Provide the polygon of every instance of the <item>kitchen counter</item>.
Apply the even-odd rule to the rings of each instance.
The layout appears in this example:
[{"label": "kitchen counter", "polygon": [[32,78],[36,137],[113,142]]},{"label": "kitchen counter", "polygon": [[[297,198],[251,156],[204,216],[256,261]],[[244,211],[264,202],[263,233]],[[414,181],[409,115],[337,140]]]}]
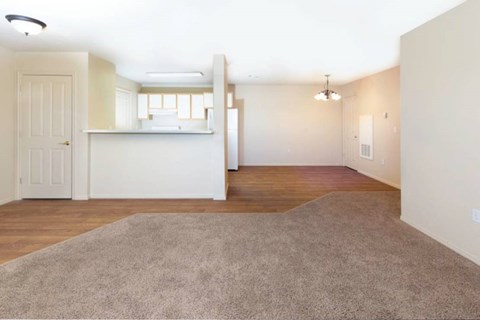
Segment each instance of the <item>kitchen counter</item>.
[{"label": "kitchen counter", "polygon": [[130,130],[102,129],[88,129],[83,131],[84,133],[95,134],[214,134],[213,130],[186,129],[176,130],[152,130],[140,129]]},{"label": "kitchen counter", "polygon": [[116,130],[107,130],[91,129],[82,131],[89,135],[90,179],[90,198],[158,198],[164,198],[168,199],[179,198],[185,199],[202,198],[213,199],[212,169],[212,142],[215,136],[212,131],[192,128],[172,129],[162,129]]}]

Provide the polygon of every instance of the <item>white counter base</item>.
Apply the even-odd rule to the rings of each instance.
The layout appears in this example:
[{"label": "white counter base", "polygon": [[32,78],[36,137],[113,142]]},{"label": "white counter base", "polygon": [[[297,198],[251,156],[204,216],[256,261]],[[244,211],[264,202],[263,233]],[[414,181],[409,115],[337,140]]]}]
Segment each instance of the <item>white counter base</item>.
[{"label": "white counter base", "polygon": [[107,134],[90,134],[90,198],[131,199],[186,199],[213,198],[212,165],[212,135],[183,135],[167,134],[163,135],[147,134],[115,134],[104,132]]}]

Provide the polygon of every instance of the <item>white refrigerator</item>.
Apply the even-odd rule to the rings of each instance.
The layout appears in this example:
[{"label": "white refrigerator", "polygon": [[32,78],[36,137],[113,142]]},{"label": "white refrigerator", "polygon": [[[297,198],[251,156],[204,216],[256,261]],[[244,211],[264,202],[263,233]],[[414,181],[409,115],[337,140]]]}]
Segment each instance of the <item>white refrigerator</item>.
[{"label": "white refrigerator", "polygon": [[229,108],[227,116],[228,120],[227,122],[228,150],[228,170],[238,170],[238,112],[238,108]]},{"label": "white refrigerator", "polygon": [[[238,170],[238,108],[228,108],[227,115],[227,128],[228,150],[228,170]],[[214,125],[213,124],[214,120],[214,116],[213,109],[208,109],[207,118],[207,126],[209,130],[213,130]]]}]

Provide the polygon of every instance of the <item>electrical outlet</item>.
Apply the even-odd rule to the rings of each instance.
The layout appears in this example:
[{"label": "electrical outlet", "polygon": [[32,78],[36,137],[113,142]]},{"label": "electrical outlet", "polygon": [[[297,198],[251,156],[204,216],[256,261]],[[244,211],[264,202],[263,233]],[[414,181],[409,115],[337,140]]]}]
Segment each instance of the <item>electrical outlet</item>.
[{"label": "electrical outlet", "polygon": [[473,209],[472,212],[472,220],[475,222],[480,224],[480,209]]}]

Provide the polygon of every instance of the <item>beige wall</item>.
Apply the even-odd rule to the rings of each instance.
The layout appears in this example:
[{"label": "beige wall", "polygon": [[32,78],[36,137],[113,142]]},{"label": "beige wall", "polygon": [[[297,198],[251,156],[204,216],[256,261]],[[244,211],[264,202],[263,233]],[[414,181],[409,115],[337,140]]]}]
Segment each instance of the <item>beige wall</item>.
[{"label": "beige wall", "polygon": [[[355,97],[355,104],[358,116],[371,114],[374,118],[374,159],[370,160],[358,157],[358,165],[357,170],[362,173],[389,184],[398,188],[400,187],[400,68],[396,67],[348,84],[341,87],[341,92],[344,97]],[[388,113],[388,118],[383,117],[385,113]]]},{"label": "beige wall", "polygon": [[480,224],[472,222],[472,208],[480,208],[480,80],[480,44],[478,40],[480,1],[471,0],[403,36],[401,42],[402,156],[402,219],[480,265]]},{"label": "beige wall", "polygon": [[59,52],[51,53],[25,52],[15,53],[16,61],[16,70],[21,73],[68,75],[73,75],[74,79],[74,105],[76,120],[74,124],[74,128],[72,146],[74,150],[74,168],[73,199],[87,199],[89,182],[88,177],[88,135],[81,131],[88,128],[88,53],[84,52]]},{"label": "beige wall", "polygon": [[115,94],[116,78],[115,65],[107,61],[90,54],[88,56],[88,87],[89,93],[88,97],[89,105],[89,128],[100,129],[115,129]]},{"label": "beige wall", "polygon": [[240,165],[342,165],[342,107],[341,102],[320,102],[313,99],[314,95],[324,86],[320,85],[236,85],[236,104],[239,108],[239,161]]},{"label": "beige wall", "polygon": [[8,202],[14,200],[15,194],[15,185],[14,181],[16,164],[15,166],[15,121],[16,123],[15,108],[16,101],[15,96],[15,66],[14,53],[7,49],[0,47],[0,138],[0,205]]},{"label": "beige wall", "polygon": [[137,83],[132,80],[126,78],[119,75],[116,75],[116,87],[124,89],[132,92],[136,94],[141,91],[141,85]]}]

